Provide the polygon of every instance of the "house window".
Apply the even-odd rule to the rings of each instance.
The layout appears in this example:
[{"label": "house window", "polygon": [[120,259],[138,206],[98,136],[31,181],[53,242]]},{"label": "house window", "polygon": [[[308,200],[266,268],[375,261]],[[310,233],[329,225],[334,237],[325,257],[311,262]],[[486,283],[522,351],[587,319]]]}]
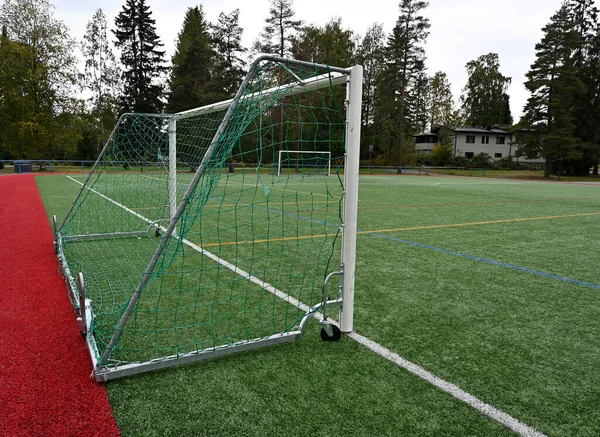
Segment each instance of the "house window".
[{"label": "house window", "polygon": [[495,158],[502,158],[502,153],[495,153]]},{"label": "house window", "polygon": [[474,156],[474,152],[465,152],[465,157],[468,159],[472,159]]},{"label": "house window", "polygon": [[484,144],[489,144],[489,136],[482,136],[481,143]]},{"label": "house window", "polygon": [[466,143],[475,143],[475,136],[466,136]]},{"label": "house window", "polygon": [[496,144],[505,144],[505,137],[496,137]]}]

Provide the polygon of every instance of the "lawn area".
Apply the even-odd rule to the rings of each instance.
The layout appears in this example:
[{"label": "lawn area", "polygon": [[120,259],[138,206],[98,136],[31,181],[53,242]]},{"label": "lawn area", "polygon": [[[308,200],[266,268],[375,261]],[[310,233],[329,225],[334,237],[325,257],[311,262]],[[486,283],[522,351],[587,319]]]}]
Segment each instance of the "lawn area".
[{"label": "lawn area", "polygon": [[[600,279],[595,264],[600,255],[600,186],[493,179],[507,177],[488,170],[486,179],[426,176],[361,176],[354,330],[543,433],[555,436],[597,436],[600,417],[600,377],[597,371],[600,354]],[[324,435],[511,435],[510,430],[344,336],[337,344],[320,342],[317,322],[312,321],[302,341],[109,382],[107,388],[115,416],[124,435],[282,435]],[[276,253],[284,260],[304,259],[299,255],[321,241],[328,241],[331,272],[339,258],[339,243],[333,235],[337,226],[335,176],[321,180],[328,198],[309,196],[290,205],[280,200],[292,192],[309,192],[298,176],[281,176],[282,191],[268,190],[251,178],[236,189],[235,212],[223,200],[232,197],[222,182],[215,192],[220,196],[206,202],[214,221],[192,224],[193,240],[227,259],[237,259],[246,270],[250,264],[269,281],[279,281],[279,272],[270,270]],[[49,217],[64,217],[80,186],[63,174],[36,178]],[[96,188],[143,215],[165,206],[156,199],[146,198],[132,184],[120,194],[100,184]],[[280,286],[310,304],[318,302],[319,282],[291,274]],[[296,229],[306,239],[300,248],[282,241],[260,251],[261,243],[270,232],[285,238]],[[245,214],[254,229],[240,237],[226,225],[218,235],[215,219],[223,225],[240,219],[230,214]],[[125,251],[107,245],[96,250],[108,256],[147,259],[140,247],[132,245]],[[272,308],[273,314],[291,316],[285,305],[260,300],[249,303],[256,308]],[[202,266],[216,276],[221,274],[198,256],[184,267],[190,271]],[[208,284],[192,285],[207,291],[220,279],[207,273]],[[239,282],[229,281],[227,291],[235,303]],[[277,206],[279,221],[268,220],[267,208]],[[97,211],[97,220],[111,216],[109,209]],[[230,188],[240,183],[238,175],[227,179]],[[264,312],[253,313],[260,325]],[[108,309],[120,300],[102,302]],[[114,225],[130,220],[125,213]],[[179,296],[168,305],[182,304]],[[129,291],[118,299],[129,299]]]}]

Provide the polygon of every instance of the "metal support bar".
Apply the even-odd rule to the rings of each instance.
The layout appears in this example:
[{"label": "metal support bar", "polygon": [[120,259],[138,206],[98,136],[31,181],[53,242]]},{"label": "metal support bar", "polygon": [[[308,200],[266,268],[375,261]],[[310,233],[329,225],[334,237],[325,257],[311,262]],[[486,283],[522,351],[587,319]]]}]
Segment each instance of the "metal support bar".
[{"label": "metal support bar", "polygon": [[261,339],[244,341],[228,345],[219,346],[213,349],[208,349],[203,351],[171,356],[147,362],[129,364],[112,368],[101,365],[95,368],[95,377],[98,382],[104,382],[113,379],[149,371],[197,361],[219,357],[231,354],[254,349],[261,347],[300,340],[302,334],[298,331],[277,334]]},{"label": "metal support bar", "polygon": [[86,311],[85,284],[84,281],[83,273],[79,271],[78,276],[78,280],[79,302],[79,316],[77,319],[78,326],[82,334],[87,334]]},{"label": "metal support bar", "polygon": [[[174,220],[177,212],[177,177],[176,172],[177,160],[176,145],[177,141],[176,128],[176,119],[172,118],[169,121],[168,129],[169,143],[169,174],[168,181],[169,203],[169,217],[171,221]],[[176,234],[176,228],[172,231]]]},{"label": "metal support bar", "polygon": [[147,236],[148,232],[140,231],[133,231],[131,232],[117,232],[113,233],[91,234],[87,234],[67,236],[62,237],[63,242],[71,241],[90,240],[100,239],[119,238],[139,237],[143,236]]},{"label": "metal support bar", "polygon": [[239,103],[244,92],[247,88],[256,71],[257,66],[261,58],[257,58],[251,66],[223,119],[194,176],[179,206],[175,215],[171,220],[169,226],[161,240],[128,305],[124,312],[108,345],[101,358],[100,363],[103,364],[107,362],[111,355],[113,350],[116,345],[131,314],[140,297],[141,292],[144,288],[149,280],[156,265],[161,255],[173,233],[176,225],[184,211],[205,169],[225,130]]},{"label": "metal support bar", "polygon": [[360,147],[362,92],[363,70],[362,66],[353,66],[351,70],[347,93],[348,97],[346,127],[346,156],[344,174],[344,193],[342,263],[344,267],[342,296],[343,300],[343,305],[340,311],[340,328],[342,332],[351,332],[353,327],[354,292],[355,274],[356,248],[358,194]]}]

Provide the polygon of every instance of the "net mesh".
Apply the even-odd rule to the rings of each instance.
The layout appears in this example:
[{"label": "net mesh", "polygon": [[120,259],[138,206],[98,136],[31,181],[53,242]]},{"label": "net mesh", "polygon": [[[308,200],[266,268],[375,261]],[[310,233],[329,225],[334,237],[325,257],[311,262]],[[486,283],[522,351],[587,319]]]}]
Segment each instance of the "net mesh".
[{"label": "net mesh", "polygon": [[[230,118],[224,121],[228,105],[217,105],[177,115],[126,114],[121,119],[88,180],[70,178],[84,187],[59,233],[61,255],[70,272],[82,272],[94,315],[92,330],[100,359],[145,273],[149,276],[107,364],[138,362],[202,350],[296,330],[306,310],[273,292],[278,290],[311,307],[321,301],[324,276],[339,266],[339,235],[342,219],[345,113],[345,85],[335,86],[330,71],[264,61],[254,67]],[[169,177],[169,121],[176,130],[176,178]],[[165,236],[175,205],[182,205],[174,234]],[[278,156],[280,149],[294,163],[277,175]],[[149,264],[162,240],[164,246],[152,271]],[[323,165],[325,159],[333,176],[324,176],[325,171],[306,171]],[[299,88],[299,81],[320,85]],[[194,174],[202,167],[203,171],[194,185]],[[218,129],[223,131],[214,144]]]}]

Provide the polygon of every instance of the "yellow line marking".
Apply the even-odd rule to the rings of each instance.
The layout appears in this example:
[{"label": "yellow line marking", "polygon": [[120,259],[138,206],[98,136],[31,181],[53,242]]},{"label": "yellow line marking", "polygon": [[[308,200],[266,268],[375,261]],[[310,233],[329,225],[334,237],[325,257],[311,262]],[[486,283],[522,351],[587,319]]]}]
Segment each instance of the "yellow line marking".
[{"label": "yellow line marking", "polygon": [[519,222],[545,220],[563,218],[567,218],[591,216],[595,216],[600,215],[600,212],[595,212],[593,213],[587,213],[553,216],[549,216],[526,218],[509,219],[488,221],[462,223],[452,224],[434,225],[414,227],[404,228],[397,228],[378,230],[357,232],[357,234],[366,234],[383,233],[403,231],[449,228],[454,227],[461,227],[482,225]]},{"label": "yellow line marking", "polygon": [[[325,201],[303,202],[282,202],[282,203],[275,201],[269,202],[258,202],[250,204],[250,203],[241,202],[243,207],[254,206],[270,205],[271,207],[275,207],[279,205],[286,205],[317,204],[321,204],[336,203],[334,202]],[[203,207],[215,207],[228,206],[233,209],[241,205],[227,202],[215,204],[207,204]]]},{"label": "yellow line marking", "polygon": [[[398,228],[364,231],[357,232],[357,235],[365,235],[381,233],[386,233],[419,230],[474,226],[483,225],[509,223],[567,218],[595,216],[600,215],[600,212],[587,213],[551,216],[524,218],[510,219],[487,221],[450,224],[435,225],[412,227]],[[275,239],[266,239],[235,242],[213,243],[201,245],[201,247],[212,247],[238,245],[256,243],[291,241],[310,239],[325,238],[335,233],[325,234],[305,236],[279,238]]]}]

